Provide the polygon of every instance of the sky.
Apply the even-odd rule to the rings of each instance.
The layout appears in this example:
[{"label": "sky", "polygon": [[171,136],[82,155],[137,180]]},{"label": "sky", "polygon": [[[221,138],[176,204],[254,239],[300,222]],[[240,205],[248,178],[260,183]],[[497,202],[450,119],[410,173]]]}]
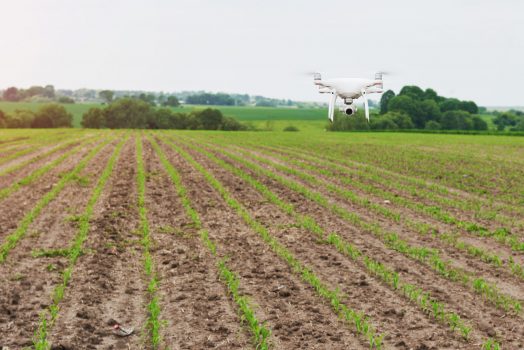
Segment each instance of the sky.
[{"label": "sky", "polygon": [[324,101],[326,97],[317,93],[307,72],[319,71],[326,77],[373,77],[376,70],[390,72],[384,79],[385,87],[398,92],[402,86],[414,84],[424,88],[434,88],[440,95],[475,101],[484,106],[524,106],[523,82],[524,78],[524,1],[514,0],[365,1],[273,0],[256,1],[242,0],[0,0],[1,17],[0,24],[0,88],[51,84],[58,88],[82,88],[161,91],[204,90],[214,92],[244,93],[307,101]]}]

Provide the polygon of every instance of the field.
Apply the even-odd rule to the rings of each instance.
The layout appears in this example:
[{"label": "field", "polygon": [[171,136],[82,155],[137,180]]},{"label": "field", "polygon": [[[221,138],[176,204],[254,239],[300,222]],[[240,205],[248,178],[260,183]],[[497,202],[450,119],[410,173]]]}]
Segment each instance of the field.
[{"label": "field", "polygon": [[[261,132],[58,130],[0,130],[0,316],[0,348],[21,349],[251,349],[524,349],[524,265],[524,138],[499,136],[433,135],[391,133]],[[118,336],[130,328],[134,329],[130,336]]]}]

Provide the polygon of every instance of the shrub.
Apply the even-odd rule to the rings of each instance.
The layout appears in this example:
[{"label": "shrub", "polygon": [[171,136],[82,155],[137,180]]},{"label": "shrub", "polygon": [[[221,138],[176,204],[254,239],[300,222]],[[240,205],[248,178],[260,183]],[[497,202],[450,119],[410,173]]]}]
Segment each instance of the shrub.
[{"label": "shrub", "polygon": [[288,125],[290,126],[286,126],[283,130],[283,131],[288,132],[298,132],[299,130],[298,128],[292,125]]},{"label": "shrub", "polygon": [[428,130],[439,130],[441,129],[441,125],[437,121],[431,120],[425,124],[425,129]]},{"label": "shrub", "polygon": [[72,123],[73,117],[63,106],[53,103],[54,104],[48,104],[41,107],[39,109],[36,113],[34,118],[31,124],[31,127],[36,128],[47,128],[68,127],[72,127]]},{"label": "shrub", "polygon": [[93,107],[95,108],[90,108],[88,111],[83,114],[81,123],[82,127],[87,128],[96,128],[94,129],[104,128],[106,125],[105,115],[103,110],[99,108]]}]

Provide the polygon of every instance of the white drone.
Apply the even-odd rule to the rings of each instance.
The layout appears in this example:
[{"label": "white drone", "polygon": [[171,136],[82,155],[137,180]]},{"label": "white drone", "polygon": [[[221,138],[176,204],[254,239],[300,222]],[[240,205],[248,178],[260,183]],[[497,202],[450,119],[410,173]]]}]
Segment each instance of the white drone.
[{"label": "white drone", "polygon": [[356,113],[357,109],[353,102],[356,99],[360,97],[364,97],[365,115],[369,122],[369,109],[366,95],[372,93],[383,93],[383,86],[382,73],[380,72],[375,74],[375,80],[356,78],[339,78],[324,80],[322,80],[320,73],[313,73],[314,84],[318,86],[320,93],[331,93],[331,98],[329,104],[328,116],[332,123],[334,119],[334,112],[337,96],[344,100],[344,105],[340,107],[340,111],[344,112],[347,115],[352,115]]}]

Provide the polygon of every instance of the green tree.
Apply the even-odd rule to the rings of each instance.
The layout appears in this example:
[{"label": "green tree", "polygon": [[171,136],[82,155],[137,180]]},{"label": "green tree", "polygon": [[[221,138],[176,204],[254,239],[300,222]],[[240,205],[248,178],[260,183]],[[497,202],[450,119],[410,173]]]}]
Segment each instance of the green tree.
[{"label": "green tree", "polygon": [[487,122],[480,117],[476,115],[472,117],[473,129],[474,130],[488,130],[488,126]]},{"label": "green tree", "polygon": [[428,120],[425,126],[426,131],[427,130],[440,130],[441,128],[441,124],[434,120]]},{"label": "green tree", "polygon": [[108,104],[110,104],[113,100],[114,96],[114,92],[110,90],[103,90],[99,92],[99,98],[100,98],[106,102]]},{"label": "green tree", "polygon": [[399,93],[399,96],[408,96],[415,100],[422,100],[424,97],[424,92],[420,87],[412,85],[413,86],[404,86]]},{"label": "green tree", "polygon": [[87,128],[92,128],[97,129],[104,128],[106,124],[105,115],[104,110],[99,108],[95,107],[91,108],[83,114],[81,123],[82,127]]},{"label": "green tree", "polygon": [[385,114],[388,110],[388,104],[389,102],[395,95],[394,91],[390,90],[387,90],[387,91],[383,93],[381,98],[380,101],[380,114]]},{"label": "green tree", "polygon": [[54,99],[55,97],[55,90],[53,85],[47,85],[44,87],[43,96],[48,98],[50,99]]},{"label": "green tree", "polygon": [[475,102],[471,101],[461,101],[459,107],[460,110],[466,111],[472,114],[478,114],[479,112],[478,106],[477,106]]},{"label": "green tree", "polygon": [[428,88],[424,91],[423,95],[423,99],[428,100],[432,100],[436,102],[440,101],[439,100],[439,97],[435,90],[431,89],[432,88]]},{"label": "green tree", "polygon": [[171,95],[167,97],[163,103],[164,106],[175,107],[181,106],[180,105],[180,103],[176,96]]},{"label": "green tree", "polygon": [[33,121],[31,126],[35,128],[47,128],[68,127],[72,127],[72,123],[73,117],[71,113],[68,113],[66,109],[61,105],[53,103],[53,104],[42,105],[36,113]]},{"label": "green tree", "polygon": [[7,117],[3,111],[1,109],[0,112],[0,128],[6,128],[7,126]]},{"label": "green tree", "polygon": [[28,110],[15,110],[12,114],[7,116],[7,128],[30,128],[35,116],[33,112]]},{"label": "green tree", "polygon": [[423,128],[425,124],[426,119],[420,101],[414,99],[407,95],[398,95],[390,100],[388,104],[388,111],[395,112],[399,112],[407,115],[412,119],[413,123],[416,128]]},{"label": "green tree", "polygon": [[443,114],[440,120],[441,128],[444,130],[469,130],[473,129],[473,122],[470,114],[467,112],[459,110],[451,110],[453,111],[448,111]]},{"label": "green tree", "polygon": [[196,116],[202,125],[203,130],[219,130],[223,120],[223,116],[220,110],[208,108],[201,111],[196,112]]},{"label": "green tree", "polygon": [[150,114],[153,112],[150,105],[142,100],[127,98],[119,99],[109,105],[105,110],[106,126],[109,128],[146,128],[148,120],[150,120]]},{"label": "green tree", "polygon": [[427,99],[420,102],[420,107],[422,111],[423,120],[422,120],[418,123],[418,127],[423,128],[426,122],[426,121],[431,120],[440,120],[439,119],[441,115],[441,111],[436,101],[431,99]]},{"label": "green tree", "polygon": [[442,113],[449,111],[453,111],[461,109],[460,108],[461,104],[459,100],[455,98],[449,98],[447,99],[446,99],[440,103],[439,104],[440,109]]},{"label": "green tree", "polygon": [[518,121],[518,117],[514,114],[509,112],[505,112],[497,116],[493,119],[493,123],[497,126],[497,130],[501,131],[505,129],[508,126],[514,126],[516,125]]}]

